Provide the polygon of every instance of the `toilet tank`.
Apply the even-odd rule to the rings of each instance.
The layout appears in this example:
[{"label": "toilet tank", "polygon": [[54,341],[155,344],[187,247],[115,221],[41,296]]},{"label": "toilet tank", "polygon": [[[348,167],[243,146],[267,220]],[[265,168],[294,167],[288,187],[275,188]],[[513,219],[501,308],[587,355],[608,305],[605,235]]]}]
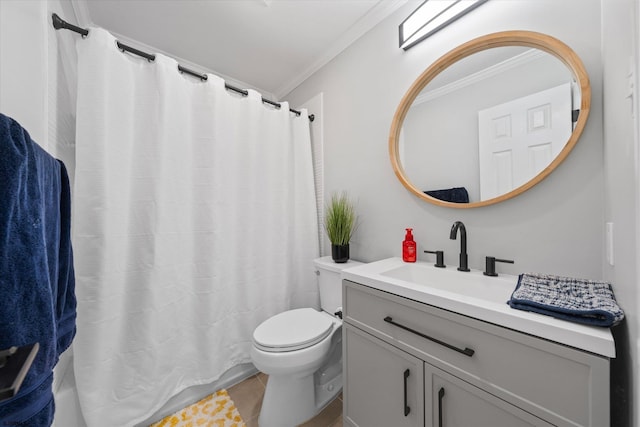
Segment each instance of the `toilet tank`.
[{"label": "toilet tank", "polygon": [[357,261],[349,260],[345,263],[335,263],[330,255],[314,260],[317,273],[320,298],[321,309],[327,313],[334,314],[342,305],[341,270],[363,264]]}]

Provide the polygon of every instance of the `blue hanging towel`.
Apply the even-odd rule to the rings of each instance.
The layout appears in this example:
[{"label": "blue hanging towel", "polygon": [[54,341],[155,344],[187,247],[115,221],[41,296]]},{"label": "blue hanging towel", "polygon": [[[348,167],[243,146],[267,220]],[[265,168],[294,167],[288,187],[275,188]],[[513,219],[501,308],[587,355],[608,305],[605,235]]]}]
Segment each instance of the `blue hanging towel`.
[{"label": "blue hanging towel", "polygon": [[617,303],[610,283],[549,275],[533,274],[521,274],[516,287],[508,303],[512,308],[544,314],[561,319],[589,325],[608,327],[616,325],[624,319],[624,313]]},{"label": "blue hanging towel", "polygon": [[54,411],[52,388],[53,369],[60,355],[71,343],[75,334],[76,305],[72,247],[70,238],[71,210],[69,181],[64,164],[44,151],[15,120],[0,113],[0,293],[2,300],[0,304],[0,349],[39,343],[39,351],[17,394],[10,399],[0,402],[0,424],[15,426],[48,426],[52,423]]}]

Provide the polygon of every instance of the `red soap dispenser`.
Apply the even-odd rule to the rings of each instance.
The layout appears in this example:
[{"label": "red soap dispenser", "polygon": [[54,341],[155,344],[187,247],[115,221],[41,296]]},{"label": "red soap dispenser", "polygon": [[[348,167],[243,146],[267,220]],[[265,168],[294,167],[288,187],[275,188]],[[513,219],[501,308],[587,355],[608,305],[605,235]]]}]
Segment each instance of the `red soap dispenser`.
[{"label": "red soap dispenser", "polygon": [[405,238],[402,245],[402,255],[403,261],[408,262],[416,262],[416,243],[414,240],[412,233],[412,228],[407,228]]}]

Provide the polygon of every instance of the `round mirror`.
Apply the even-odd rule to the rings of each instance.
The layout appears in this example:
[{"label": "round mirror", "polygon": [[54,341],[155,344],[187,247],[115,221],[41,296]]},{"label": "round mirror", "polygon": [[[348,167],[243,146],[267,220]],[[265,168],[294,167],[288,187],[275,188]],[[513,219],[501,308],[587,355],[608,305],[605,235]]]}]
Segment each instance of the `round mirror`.
[{"label": "round mirror", "polygon": [[405,187],[422,199],[442,206],[466,208],[490,205],[513,197],[527,190],[550,174],[566,157],[578,140],[587,120],[590,106],[590,88],[588,76],[580,59],[568,46],[551,36],[527,31],[510,31],[487,35],[463,44],[443,56],[421,74],[404,96],[393,119],[389,140],[390,157],[395,173]]}]

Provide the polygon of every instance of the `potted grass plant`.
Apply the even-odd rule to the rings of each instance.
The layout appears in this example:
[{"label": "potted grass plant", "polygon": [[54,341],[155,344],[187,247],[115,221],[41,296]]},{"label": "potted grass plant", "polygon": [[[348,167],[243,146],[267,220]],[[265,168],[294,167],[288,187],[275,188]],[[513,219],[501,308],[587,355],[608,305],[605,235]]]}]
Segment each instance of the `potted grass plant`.
[{"label": "potted grass plant", "polygon": [[332,259],[337,263],[344,263],[348,261],[349,257],[349,243],[355,230],[357,216],[354,205],[346,193],[344,192],[340,194],[334,193],[326,207],[325,218],[324,223],[326,232],[331,243],[332,255]]}]

